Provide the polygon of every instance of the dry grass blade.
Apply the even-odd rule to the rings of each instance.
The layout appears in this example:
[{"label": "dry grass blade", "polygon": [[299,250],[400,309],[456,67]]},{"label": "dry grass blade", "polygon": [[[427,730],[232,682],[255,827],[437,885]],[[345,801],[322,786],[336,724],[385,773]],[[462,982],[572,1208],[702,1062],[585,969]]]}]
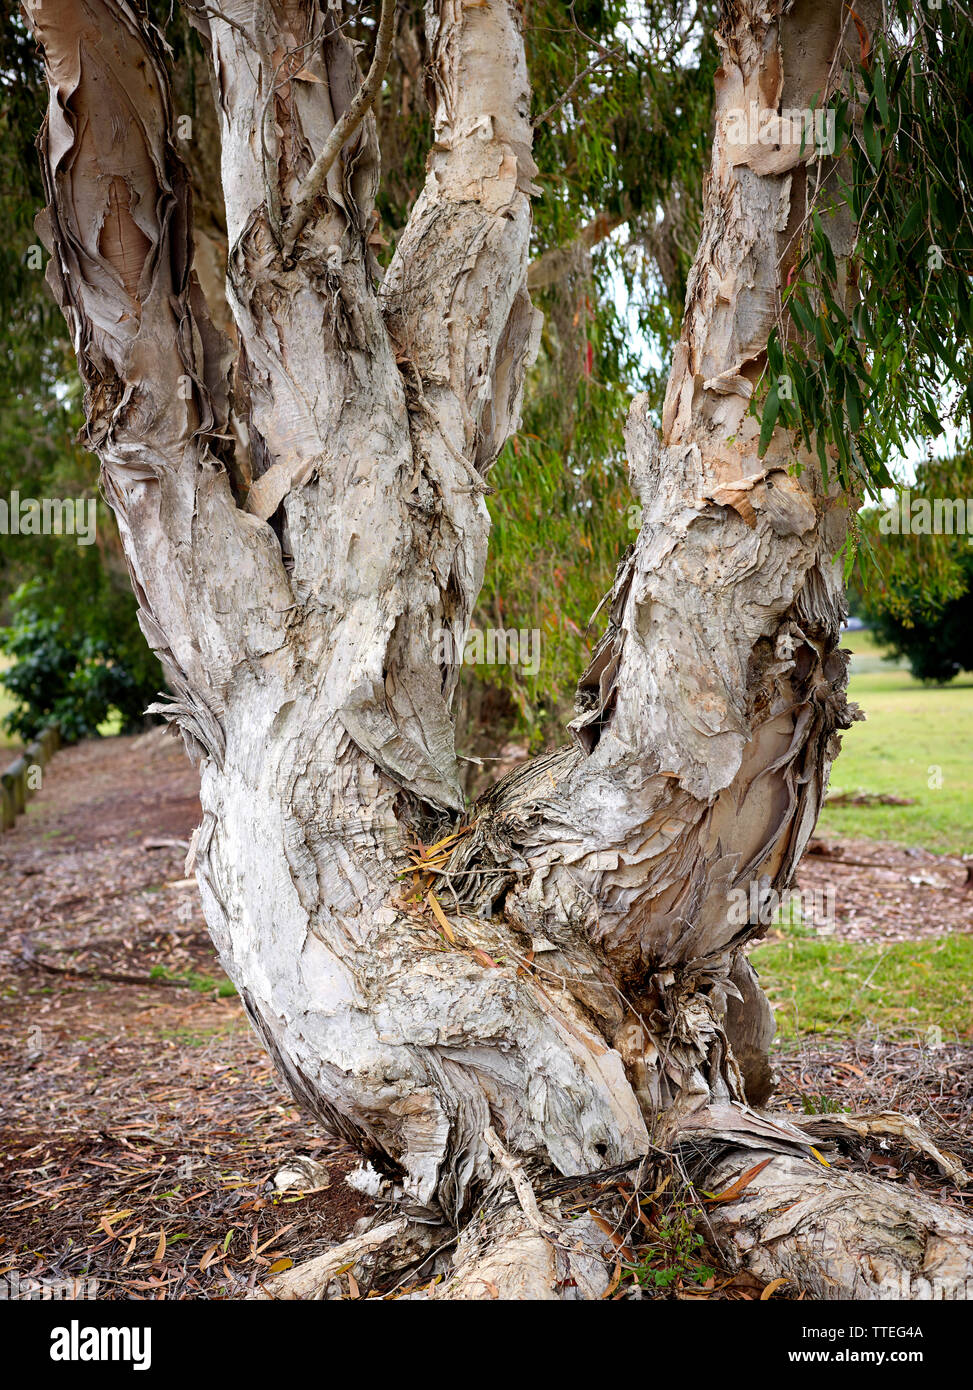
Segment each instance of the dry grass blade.
[{"label": "dry grass blade", "polygon": [[455,945],[457,939],[452,927],[433,892],[429,890],[426,895],[426,901],[449,942]]}]

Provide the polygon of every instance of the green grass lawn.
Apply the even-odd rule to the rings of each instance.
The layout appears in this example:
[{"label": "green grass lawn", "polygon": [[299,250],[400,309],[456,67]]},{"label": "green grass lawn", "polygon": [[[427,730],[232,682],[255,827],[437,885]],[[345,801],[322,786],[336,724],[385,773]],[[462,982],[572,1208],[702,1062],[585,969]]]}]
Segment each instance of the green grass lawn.
[{"label": "green grass lawn", "polygon": [[[966,677],[944,687],[926,686],[914,679],[904,664],[886,661],[869,632],[848,633],[842,644],[853,651],[849,697],[861,706],[868,717],[843,735],[843,749],[831,772],[831,791],[891,793],[914,800],[911,806],[855,806],[826,808],[818,824],[819,835],[894,840],[940,852],[957,853],[973,850],[973,683]],[[948,1035],[973,1036],[973,936],[961,935],[917,942],[867,944],[823,939],[784,928],[784,940],[758,947],[750,957],[776,1010],[779,1038],[820,1033],[854,1033],[863,1028],[920,1034],[937,1025]]]},{"label": "green grass lawn", "polygon": [[876,1028],[885,1033],[924,1033],[935,1025],[947,1036],[973,1037],[973,937],[967,934],[914,942],[868,944],[796,937],[756,948],[750,958],[775,1009],[780,1038],[817,1033],[854,1033],[863,1028]]},{"label": "green grass lawn", "polygon": [[[857,837],[896,841],[950,854],[973,850],[973,681],[964,677],[945,687],[925,686],[913,678],[905,665],[887,661],[868,632],[848,633],[842,644],[853,651],[849,697],[861,706],[868,717],[843,735],[843,749],[831,772],[831,791],[890,793],[915,800],[911,806],[857,806],[825,808],[817,832],[825,837]],[[843,942],[784,927],[784,939],[756,948],[750,957],[776,1010],[779,1039],[812,1034],[854,1033],[869,1027],[888,1033],[922,1034],[935,1025],[945,1034],[973,1038],[973,938],[967,934],[902,944]]]},{"label": "green grass lawn", "polygon": [[925,686],[913,678],[907,668],[884,661],[869,632],[848,633],[842,644],[853,651],[849,697],[863,708],[867,718],[843,735],[843,749],[831,772],[831,791],[890,793],[915,800],[914,806],[826,807],[817,832],[825,837],[859,837],[897,841],[955,855],[973,850],[973,680],[964,676],[944,687]]}]

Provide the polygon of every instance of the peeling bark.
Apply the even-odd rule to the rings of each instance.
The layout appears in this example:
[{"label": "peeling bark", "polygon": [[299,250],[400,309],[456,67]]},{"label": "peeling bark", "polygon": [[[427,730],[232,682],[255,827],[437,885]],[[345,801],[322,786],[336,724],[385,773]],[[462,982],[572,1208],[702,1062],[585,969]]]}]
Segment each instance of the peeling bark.
[{"label": "peeling bark", "polygon": [[[234,473],[228,341],[212,327],[193,271],[188,178],[173,143],[162,44],[129,0],[25,0],[47,64],[51,103],[41,138],[53,283],[73,334],[86,391],[88,435],[119,523],[147,637],[163,661],[174,696],[166,707],[200,765],[203,818],[188,857],[222,961],[288,1087],[320,1122],[354,1142],[388,1178],[403,1210],[428,1222],[460,1222],[495,1169],[489,1134],[511,1151],[573,1174],[628,1161],[686,1134],[782,1154],[766,1190],[802,1171],[808,1136],[751,1110],[768,1095],[771,1014],[743,950],[763,927],[731,919],[728,893],[742,886],[787,889],[820,809],[839,732],[852,719],[838,637],[844,605],[836,561],[851,509],[781,434],[758,459],[756,422],[747,415],[804,202],[801,152],[739,149],[728,136],[734,105],[807,105],[843,62],[840,3],[725,7],[712,173],[660,437],[637,399],[628,424],[629,464],[644,523],[615,580],[608,630],[579,686],[573,747],[535,760],[465,808],[457,772],[450,707],[487,547],[486,476],[517,419],[538,322],[526,291],[533,174],[529,92],[517,4],[430,0],[426,7],[428,94],[436,125],[426,180],[381,286],[368,245],[379,173],[373,116],[351,131],[291,244],[286,231],[315,159],[354,102],[362,79],[335,0],[234,0],[193,11],[213,62],[228,240],[227,294],[238,338],[234,408],[246,422],[250,467]],[[461,833],[436,883],[449,931],[402,903],[410,845]],[[544,1233],[510,1224],[522,1295],[558,1281]],[[461,1297],[476,1260],[465,1244],[454,1267]],[[508,1250],[487,1281],[510,1275]]]},{"label": "peeling bark", "polygon": [[[939,1204],[919,1191],[876,1181],[858,1173],[838,1172],[796,1157],[775,1155],[754,1184],[746,1188],[737,1202],[716,1206],[709,1217],[718,1236],[725,1236],[729,1259],[766,1281],[788,1277],[794,1286],[822,1300],[968,1300],[973,1286],[973,1219],[960,1208]],[[718,1191],[728,1188],[762,1155],[749,1150],[726,1157],[708,1177]]]}]

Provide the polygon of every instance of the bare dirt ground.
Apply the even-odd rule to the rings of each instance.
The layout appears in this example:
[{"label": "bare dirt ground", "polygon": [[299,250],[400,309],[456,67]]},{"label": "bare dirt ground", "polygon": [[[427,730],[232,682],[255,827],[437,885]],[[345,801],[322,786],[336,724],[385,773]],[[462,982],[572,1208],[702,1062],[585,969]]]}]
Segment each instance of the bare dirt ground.
[{"label": "bare dirt ground", "polygon": [[[152,736],[83,744],[60,751],[45,773],[45,785],[0,844],[0,1269],[35,1278],[98,1277],[98,1297],[232,1297],[241,1295],[285,1259],[308,1259],[343,1238],[372,1204],[343,1181],[356,1160],[347,1149],[323,1138],[281,1093],[235,995],[220,998],[219,985],[229,988],[206,932],[196,893],[184,879],[185,844],[200,816],[196,774],[175,739]],[[297,1153],[327,1165],[313,1195],[276,1194],[271,1179]]]},{"label": "bare dirt ground", "polygon": [[[44,785],[14,829],[0,838],[0,1275],[32,1279],[97,1277],[99,1298],[238,1298],[282,1267],[311,1258],[345,1237],[375,1207],[344,1180],[357,1161],[348,1149],[322,1135],[282,1093],[209,944],[194,885],[184,880],[184,852],[200,814],[196,775],[175,739],[153,735],[88,743],[62,750],[45,771]],[[953,1045],[933,1053],[905,1043],[851,1040],[796,1048],[778,1060],[785,1108],[907,1109],[953,1152],[973,1155],[965,1122],[973,1099],[973,1048]],[[822,886],[842,875],[836,934],[860,941],[973,930],[973,893],[964,893],[965,866],[957,861],[869,841],[818,845],[802,867],[801,888]],[[671,1279],[650,1273],[672,1267],[672,1252],[651,1241],[637,1256],[648,1272],[640,1281],[618,1283],[617,1298],[648,1282],[657,1296],[760,1298],[757,1280],[687,1265]],[[936,1191],[942,1182],[924,1157],[865,1147],[839,1161]],[[297,1154],[322,1164],[307,1194],[275,1191],[273,1175]],[[791,1288],[774,1297],[801,1296]]]},{"label": "bare dirt ground", "polygon": [[950,932],[973,932],[973,885],[967,885],[967,864],[961,860],[922,849],[872,840],[812,840],[799,871],[797,888],[822,895],[833,888],[836,939],[859,941],[900,941],[939,937]]}]

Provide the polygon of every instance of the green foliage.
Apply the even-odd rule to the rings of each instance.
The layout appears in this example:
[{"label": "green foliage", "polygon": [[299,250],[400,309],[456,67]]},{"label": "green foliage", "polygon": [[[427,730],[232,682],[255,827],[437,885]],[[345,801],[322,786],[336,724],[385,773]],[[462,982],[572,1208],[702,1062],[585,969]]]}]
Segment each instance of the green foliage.
[{"label": "green foliage", "polygon": [[705,1284],[714,1274],[714,1269],[702,1261],[706,1240],[697,1229],[698,1207],[695,1202],[678,1196],[660,1216],[632,1276],[640,1285],[666,1289],[681,1280],[698,1285]]},{"label": "green foliage", "polygon": [[[0,393],[0,498],[7,502],[14,491],[24,498],[52,497],[81,499],[91,496],[92,467],[90,457],[76,444],[75,435],[82,421],[76,404],[77,384],[75,393],[61,389],[59,397],[53,378],[38,386]],[[3,617],[5,596],[34,574],[55,575],[70,587],[66,573],[74,563],[77,546],[70,538],[37,536],[5,536],[0,551],[0,621]]]},{"label": "green foliage", "polygon": [[6,0],[0,32],[0,257],[0,316],[14,330],[6,338],[0,361],[0,397],[14,390],[34,390],[55,362],[63,369],[68,350],[64,321],[44,283],[44,271],[48,258],[32,222],[44,202],[41,174],[34,144],[46,107],[46,93],[35,43],[27,32],[15,0]]},{"label": "green foliage", "polygon": [[[965,499],[973,497],[973,453],[968,451],[948,461],[926,460],[918,466],[915,483],[905,492],[898,494],[891,509],[872,508],[861,517],[864,551],[858,579],[862,610],[873,626],[876,637],[896,655],[907,659],[914,675],[921,680],[942,683],[973,667],[973,538],[966,530],[967,515],[973,521],[973,504],[968,509]],[[958,529],[953,501],[958,504],[963,529]],[[930,531],[926,528],[938,525],[948,525],[951,530]],[[904,533],[903,511],[910,529]]]},{"label": "green foliage", "polygon": [[946,683],[964,671],[973,671],[973,555],[966,558],[965,573],[966,590],[960,597],[944,604],[941,609],[922,620],[906,623],[887,611],[878,612],[873,623],[876,636],[896,654],[908,660],[913,675],[919,680],[941,684]]},{"label": "green foliage", "polygon": [[[861,29],[861,63],[831,103],[837,159],[811,165],[810,205],[781,318],[768,346],[767,389],[753,401],[761,416],[761,452],[778,423],[800,435],[808,449],[816,449],[826,482],[831,449],[840,486],[875,493],[893,482],[886,461],[913,441],[942,433],[941,412],[952,390],[954,411],[969,420],[973,398],[969,337],[973,324],[973,204],[969,170],[973,169],[973,127],[967,118],[969,73],[973,68],[973,27],[961,9],[916,7],[899,0],[889,30],[871,45]],[[837,262],[834,249],[849,211],[859,230],[847,261]],[[783,375],[791,379],[793,398],[779,394],[776,385]]]},{"label": "green foliage", "polygon": [[[162,671],[142,636],[114,522],[108,507],[98,504],[96,545],[78,545],[71,535],[10,535],[0,549],[0,620],[5,616],[10,626],[0,629],[0,649],[13,659],[1,681],[17,703],[2,723],[8,731],[30,739],[50,719],[57,719],[67,740],[93,735],[110,713],[119,718],[124,729],[139,728],[144,710],[163,686]],[[6,502],[16,490],[22,497],[92,499],[91,458],[75,441],[81,420],[76,375],[73,388],[46,375],[34,389],[15,390],[9,383],[0,398],[0,495]]]},{"label": "green foliage", "polygon": [[68,607],[57,601],[39,576],[20,587],[11,597],[12,626],[0,630],[0,649],[14,661],[3,673],[2,683],[19,703],[4,721],[8,730],[28,741],[47,724],[56,720],[66,741],[94,736],[110,714],[119,714],[123,733],[142,726],[145,707],[159,687],[159,668],[134,622],[134,602],[125,590],[113,588],[96,555],[85,562]]},{"label": "green foliage", "polygon": [[837,1100],[823,1093],[815,1094],[807,1093],[801,1096],[802,1106],[805,1114],[810,1115],[841,1113],[848,1113],[848,1107],[844,1106]]},{"label": "green foliage", "polygon": [[621,552],[636,536],[629,526],[630,494],[627,483],[621,431],[630,396],[624,380],[633,367],[626,354],[621,326],[604,305],[599,315],[587,299],[582,302],[584,370],[578,373],[570,422],[565,428],[561,402],[550,377],[570,367],[548,341],[534,370],[523,428],[506,446],[492,476],[496,491],[488,500],[492,518],[491,553],[476,616],[478,625],[541,631],[540,670],[533,676],[516,666],[476,667],[471,675],[507,691],[520,715],[520,726],[536,744],[554,735],[588,655],[588,621],[610,584]]},{"label": "green foliage", "polygon": [[531,296],[545,317],[539,358],[526,383],[522,429],[503,451],[489,480],[496,491],[487,499],[493,524],[485,581],[474,624],[541,631],[541,665],[536,677],[515,666],[473,667],[467,678],[504,690],[516,712],[516,730],[536,746],[563,737],[563,719],[596,634],[588,623],[611,584],[622,552],[635,538],[622,430],[633,391],[644,390],[660,415],[667,362],[679,330],[709,143],[716,51],[711,38],[714,7],[692,10],[652,1],[643,8],[638,33],[626,28],[631,8],[621,1],[565,7],[554,0],[527,0],[525,34],[534,97],[536,182],[543,192],[534,205],[533,256],[573,244],[581,228],[601,214],[628,222],[624,233],[602,242],[590,257],[581,253],[557,283]]}]

